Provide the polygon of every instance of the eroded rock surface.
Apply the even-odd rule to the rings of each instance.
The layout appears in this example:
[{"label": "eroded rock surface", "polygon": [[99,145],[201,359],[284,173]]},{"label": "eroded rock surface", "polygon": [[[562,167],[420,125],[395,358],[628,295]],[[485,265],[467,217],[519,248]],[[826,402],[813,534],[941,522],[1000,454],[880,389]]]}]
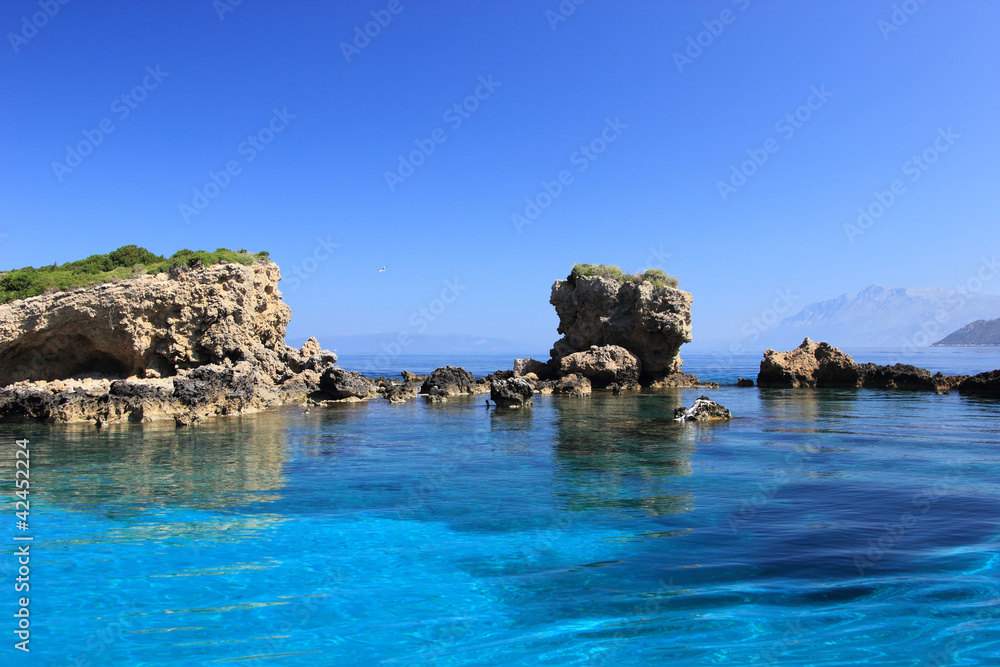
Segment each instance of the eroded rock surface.
[{"label": "eroded rock surface", "polygon": [[207,416],[253,412],[278,403],[305,401],[319,393],[323,373],[336,362],[336,354],[322,349],[314,337],[297,350],[283,343],[290,312],[277,288],[281,273],[273,262],[259,262],[248,266],[224,263],[208,267],[180,268],[169,273],[27,298],[0,306],[0,419],[115,422],[174,418],[179,423],[190,423]]},{"label": "eroded rock surface", "polygon": [[530,405],[534,390],[530,383],[522,378],[512,377],[508,378],[492,380],[490,397],[499,408],[519,408]]},{"label": "eroded rock surface", "polygon": [[690,408],[679,407],[675,411],[675,420],[683,422],[688,421],[703,421],[730,420],[732,416],[730,411],[718,403],[705,396],[700,396]]},{"label": "eroded rock surface", "polygon": [[550,301],[555,307],[560,320],[558,331],[564,336],[555,343],[550,355],[557,369],[563,358],[588,350],[593,346],[618,346],[625,349],[638,360],[642,374],[667,375],[678,372],[682,363],[678,353],[682,344],[691,341],[691,294],[675,288],[654,286],[651,282],[636,283],[597,276],[572,276],[568,279],[556,281],[552,288]]},{"label": "eroded rock surface", "polygon": [[791,351],[780,352],[770,349],[765,351],[757,381],[758,386],[765,388],[790,388],[803,387],[896,389],[901,390],[947,392],[965,380],[965,376],[946,376],[939,373],[931,374],[928,370],[905,364],[881,365],[869,363],[857,364],[852,357],[826,342],[816,343],[806,338],[800,346]]}]

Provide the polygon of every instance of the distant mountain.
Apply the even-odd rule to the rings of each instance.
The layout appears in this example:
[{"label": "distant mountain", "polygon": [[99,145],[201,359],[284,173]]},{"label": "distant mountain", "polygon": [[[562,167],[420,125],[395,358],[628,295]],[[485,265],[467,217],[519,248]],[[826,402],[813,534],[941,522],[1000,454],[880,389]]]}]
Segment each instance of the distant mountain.
[{"label": "distant mountain", "polygon": [[[336,351],[338,355],[360,355],[383,354],[397,355],[448,354],[462,355],[477,354],[511,354],[523,356],[538,352],[543,349],[548,350],[545,346],[523,344],[502,339],[454,333],[438,335],[409,334],[400,341],[400,332],[380,333],[375,333],[342,335],[332,334],[317,337],[322,347]],[[288,338],[288,344],[298,348],[306,338]]]},{"label": "distant mountain", "polygon": [[978,320],[967,325],[950,334],[932,345],[937,346],[1000,346],[1000,318],[991,320]]},{"label": "distant mountain", "polygon": [[977,293],[960,293],[934,288],[888,288],[874,284],[855,294],[846,294],[830,300],[807,305],[800,312],[781,321],[775,331],[766,337],[779,346],[798,345],[806,335],[815,340],[826,340],[836,346],[871,347],[928,346],[947,331],[980,319],[991,319],[1000,316],[1000,296]]}]

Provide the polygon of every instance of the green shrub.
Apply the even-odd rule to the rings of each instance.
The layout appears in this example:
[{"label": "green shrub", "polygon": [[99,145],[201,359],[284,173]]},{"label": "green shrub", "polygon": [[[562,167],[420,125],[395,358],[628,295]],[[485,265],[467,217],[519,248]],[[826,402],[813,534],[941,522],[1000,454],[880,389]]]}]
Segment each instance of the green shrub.
[{"label": "green shrub", "polygon": [[567,279],[574,284],[577,278],[583,276],[598,276],[625,282],[632,282],[638,284],[649,281],[655,288],[675,287],[679,284],[677,279],[658,269],[649,269],[642,273],[630,274],[624,272],[620,267],[613,265],[576,264]]},{"label": "green shrub", "polygon": [[29,267],[0,273],[0,304],[53,291],[64,291],[96,284],[115,282],[144,275],[166,272],[177,266],[193,266],[199,263],[208,266],[224,262],[248,265],[268,258],[267,252],[258,253],[236,252],[220,247],[214,252],[181,250],[166,258],[134,245],[125,245],[105,255],[93,255],[83,259],[61,265],[54,264],[36,269]]}]

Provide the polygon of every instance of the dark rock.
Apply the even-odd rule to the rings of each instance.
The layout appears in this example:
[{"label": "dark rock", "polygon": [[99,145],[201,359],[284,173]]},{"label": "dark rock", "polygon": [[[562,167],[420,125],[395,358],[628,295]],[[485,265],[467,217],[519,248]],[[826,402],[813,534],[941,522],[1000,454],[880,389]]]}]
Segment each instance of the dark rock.
[{"label": "dark rock", "polygon": [[732,418],[731,412],[721,405],[705,396],[700,396],[691,408],[686,408],[680,407],[675,410],[675,419],[678,421],[701,421],[728,420]]},{"label": "dark rock", "polygon": [[741,377],[739,377],[737,381],[737,387],[755,387],[754,380]]},{"label": "dark rock", "polygon": [[401,376],[405,382],[414,382],[412,383],[422,382],[428,378],[424,375],[419,375],[409,371],[405,370],[401,372]]},{"label": "dark rock", "polygon": [[395,385],[385,393],[385,397],[393,404],[398,404],[406,402],[407,400],[419,397],[419,388],[413,381],[408,381],[401,384]]},{"label": "dark rock", "polygon": [[[430,396],[440,396],[445,397],[466,394],[483,393],[477,386],[474,376],[463,368],[449,365],[435,370],[430,374],[421,387],[420,393]],[[488,384],[484,391],[489,391]]]},{"label": "dark rock", "polygon": [[490,397],[499,408],[518,408],[530,405],[534,391],[530,384],[523,378],[508,377],[492,380]]},{"label": "dark rock", "polygon": [[29,386],[11,385],[0,390],[0,419],[13,422],[36,421],[45,421],[52,417],[57,401],[55,396],[49,391]]},{"label": "dark rock", "polygon": [[1000,395],[1000,370],[993,370],[964,378],[957,386],[959,393],[964,394]]},{"label": "dark rock", "polygon": [[575,397],[589,396],[592,392],[592,387],[590,381],[585,377],[574,374],[570,374],[559,379],[556,383],[553,389],[553,393],[558,394],[563,394]]},{"label": "dark rock", "polygon": [[692,374],[679,373],[675,373],[664,376],[654,376],[647,381],[647,386],[653,389],[676,388],[717,388],[720,386],[715,382],[703,382],[696,376]]},{"label": "dark rock", "polygon": [[376,386],[372,381],[355,371],[348,371],[337,366],[326,369],[321,376],[319,386],[324,398],[330,400],[341,400],[351,398],[363,399],[371,397],[376,394]]}]

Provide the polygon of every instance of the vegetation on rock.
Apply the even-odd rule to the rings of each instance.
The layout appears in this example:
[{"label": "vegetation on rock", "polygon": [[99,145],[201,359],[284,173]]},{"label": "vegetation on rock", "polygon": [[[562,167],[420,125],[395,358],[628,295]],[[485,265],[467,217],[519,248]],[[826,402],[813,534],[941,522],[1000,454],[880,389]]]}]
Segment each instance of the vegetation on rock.
[{"label": "vegetation on rock", "polygon": [[268,252],[250,253],[245,250],[234,251],[220,247],[214,252],[183,249],[166,258],[134,245],[125,245],[107,254],[90,256],[84,259],[60,265],[54,264],[37,268],[25,267],[0,273],[0,304],[50,292],[64,291],[97,284],[110,283],[149,274],[167,272],[178,266],[195,266],[200,263],[206,266],[227,262],[248,265],[268,258]]},{"label": "vegetation on rock", "polygon": [[624,272],[620,267],[613,265],[576,264],[567,279],[574,284],[577,278],[581,276],[598,276],[615,280],[640,284],[644,282],[650,282],[655,288],[677,287],[679,281],[674,277],[669,275],[658,269],[649,269],[644,272],[631,274]]}]

